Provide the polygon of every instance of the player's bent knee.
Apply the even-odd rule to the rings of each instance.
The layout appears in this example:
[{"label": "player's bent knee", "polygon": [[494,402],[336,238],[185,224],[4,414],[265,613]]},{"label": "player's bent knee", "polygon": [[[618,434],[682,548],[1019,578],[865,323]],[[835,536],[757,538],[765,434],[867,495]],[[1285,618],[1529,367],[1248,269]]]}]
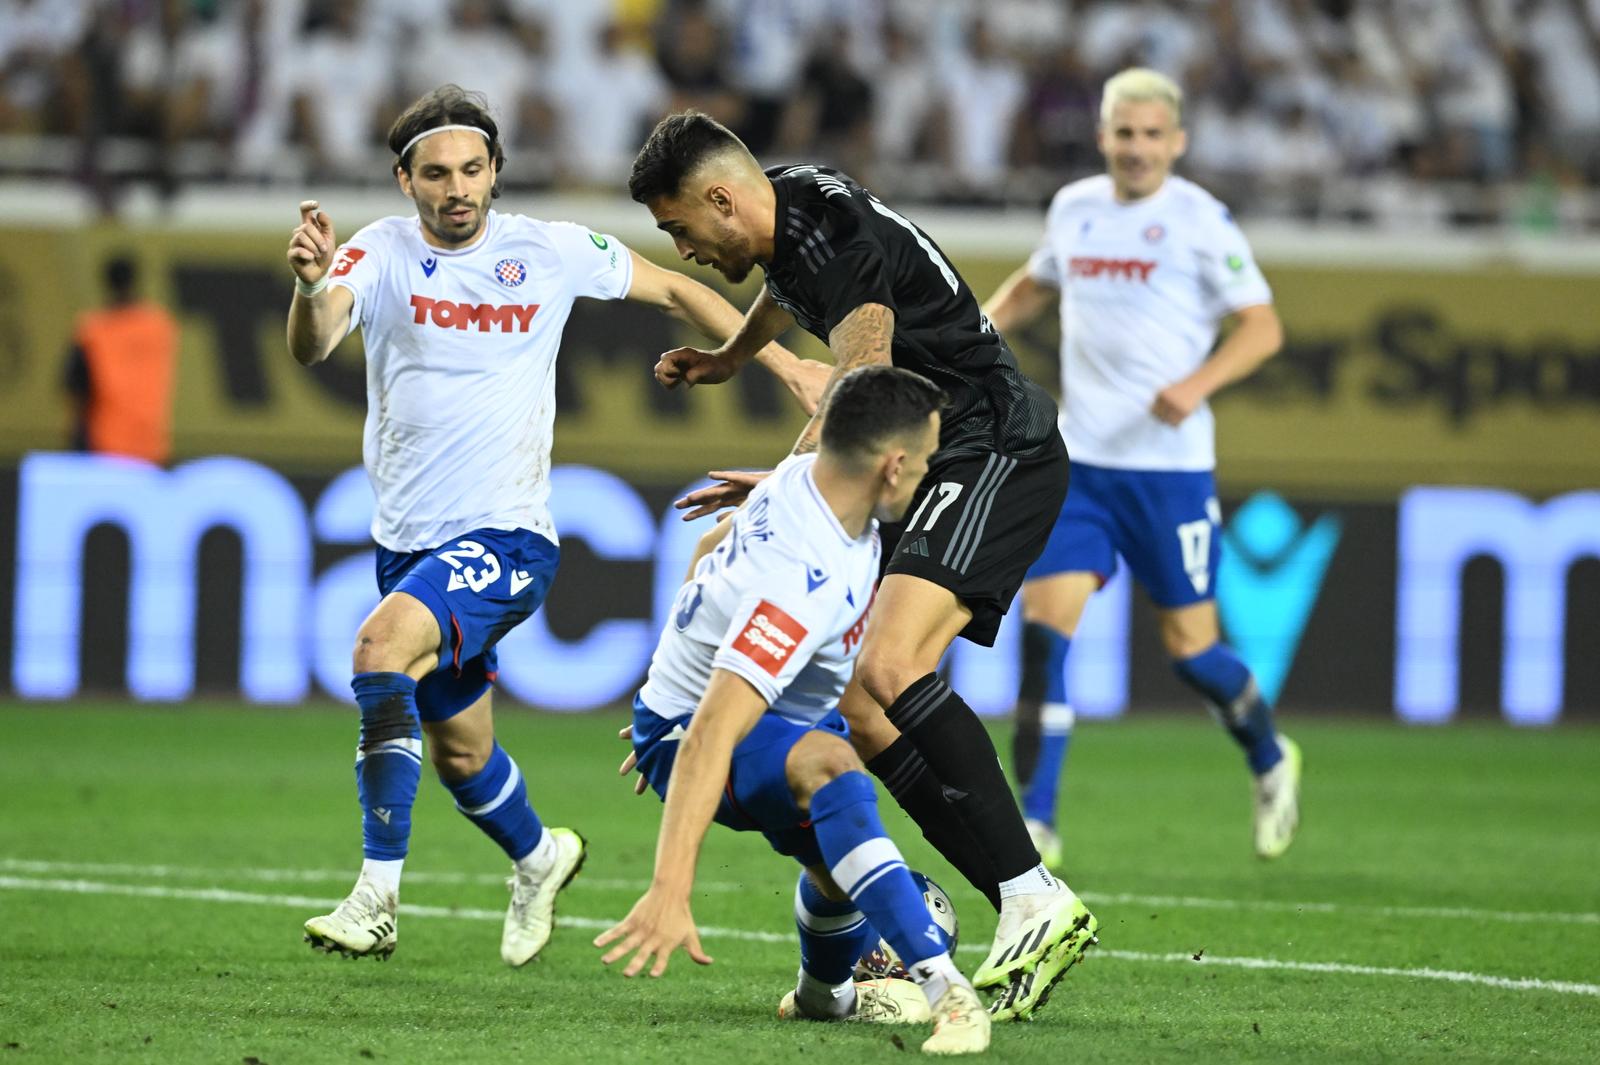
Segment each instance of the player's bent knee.
[{"label": "player's bent knee", "polygon": [[804,810],[809,810],[811,798],[819,790],[846,773],[865,770],[862,762],[848,741],[836,734],[813,731],[801,738],[790,751],[786,760],[785,769],[792,793],[798,805]]},{"label": "player's bent knee", "polygon": [[357,636],[352,655],[353,671],[357,673],[376,672],[403,672],[416,655],[407,653],[382,629],[369,630],[365,625]]},{"label": "player's bent knee", "polygon": [[401,672],[419,678],[436,666],[440,638],[438,624],[426,605],[405,593],[390,593],[363,622],[358,631],[352,655],[352,666],[355,673],[380,672]]},{"label": "player's bent knee", "polygon": [[890,651],[879,650],[870,654],[864,651],[856,666],[856,675],[864,689],[880,707],[890,707],[904,690],[927,672]]},{"label": "player's bent knee", "polygon": [[1157,616],[1162,643],[1169,657],[1178,660],[1190,658],[1204,651],[1219,641],[1220,635],[1214,603],[1208,601],[1188,606],[1161,611]]},{"label": "player's bent knee", "polygon": [[365,629],[358,634],[352,655],[352,668],[354,673],[387,672],[405,673],[417,680],[437,663],[436,653],[430,649],[420,649],[381,631],[369,632]]},{"label": "player's bent knee", "polygon": [[1164,649],[1171,660],[1178,661],[1194,657],[1218,642],[1218,636],[1214,633],[1205,633],[1163,632],[1162,639]]}]

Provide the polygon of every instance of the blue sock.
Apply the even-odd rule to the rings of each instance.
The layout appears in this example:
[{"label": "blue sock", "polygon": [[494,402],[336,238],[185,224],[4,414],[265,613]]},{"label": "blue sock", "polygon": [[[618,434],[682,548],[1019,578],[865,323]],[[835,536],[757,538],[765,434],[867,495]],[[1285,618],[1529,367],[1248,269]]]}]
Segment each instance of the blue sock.
[{"label": "blue sock", "polygon": [[497,843],[513,861],[521,859],[536,848],[543,834],[542,823],[530,805],[524,780],[516,763],[496,741],[488,761],[479,772],[463,781],[443,781],[455,798],[457,809]]},{"label": "blue sock", "polygon": [[1059,790],[1074,721],[1073,711],[1067,701],[1065,667],[1071,639],[1046,626],[1038,625],[1047,652],[1042,656],[1043,682],[1043,699],[1040,714],[1040,732],[1033,770],[1024,784],[1022,797],[1024,817],[1055,827]]},{"label": "blue sock", "polygon": [[1173,660],[1173,667],[1179,678],[1196,691],[1206,700],[1230,734],[1245,752],[1251,770],[1258,775],[1265,773],[1281,760],[1282,752],[1273,726],[1272,715],[1247,666],[1230,648],[1219,642],[1193,657]]},{"label": "blue sock", "polygon": [[841,775],[818,790],[812,797],[810,815],[819,847],[834,880],[909,969],[917,963],[946,954],[949,947],[942,930],[932,920],[925,903],[896,845],[886,836],[877,812],[875,793],[871,781],[863,772],[853,771]]},{"label": "blue sock", "polygon": [[376,860],[396,860],[406,858],[411,824],[411,813],[421,775],[421,728],[415,702],[417,682],[401,672],[373,672],[354,675],[351,684],[361,713],[361,733],[355,766],[359,802],[363,812],[364,857]]},{"label": "blue sock", "polygon": [[818,889],[804,870],[800,874],[795,897],[795,917],[800,940],[802,969],[817,981],[835,987],[850,981],[855,964],[866,948],[872,929],[854,902],[830,900]]}]

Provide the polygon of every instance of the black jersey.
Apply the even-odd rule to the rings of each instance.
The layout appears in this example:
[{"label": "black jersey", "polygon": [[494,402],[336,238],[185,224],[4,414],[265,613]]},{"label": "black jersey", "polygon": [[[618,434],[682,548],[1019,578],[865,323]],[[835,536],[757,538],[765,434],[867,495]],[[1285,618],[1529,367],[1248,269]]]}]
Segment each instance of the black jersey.
[{"label": "black jersey", "polygon": [[994,452],[1027,458],[1059,442],[1055,403],[1041,387],[1022,374],[1010,349],[982,312],[971,290],[930,238],[851,179],[830,167],[808,166],[771,167],[767,172],[776,192],[775,250],[772,262],[765,264],[767,292],[806,330],[826,343],[832,330],[855,309],[869,302],[889,307],[895,314],[891,356],[894,364],[927,377],[945,391],[951,401],[941,423],[940,452],[946,454]]}]

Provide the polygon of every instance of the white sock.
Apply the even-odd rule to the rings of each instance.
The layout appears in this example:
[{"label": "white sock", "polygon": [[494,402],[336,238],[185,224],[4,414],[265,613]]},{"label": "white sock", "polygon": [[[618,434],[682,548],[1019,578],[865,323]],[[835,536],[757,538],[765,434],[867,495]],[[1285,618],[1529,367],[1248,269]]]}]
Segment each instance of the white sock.
[{"label": "white sock", "polygon": [[908,968],[912,978],[921,988],[931,1009],[942,999],[952,983],[961,983],[964,979],[947,952],[918,962]]},{"label": "white sock", "polygon": [[853,982],[848,981],[840,985],[831,985],[816,979],[801,968],[796,989],[796,1000],[805,1014],[812,1017],[824,1019],[842,1019],[849,1016],[855,1008],[856,994]]},{"label": "white sock", "polygon": [[514,862],[517,872],[535,879],[542,878],[554,863],[556,856],[556,845],[553,835],[547,830],[543,830],[539,842],[533,850],[523,857]]},{"label": "white sock", "polygon": [[1003,908],[1006,901],[1014,897],[1052,893],[1057,890],[1057,880],[1041,862],[1033,868],[1018,876],[1001,882],[998,886]]},{"label": "white sock", "polygon": [[364,859],[361,872],[361,877],[371,882],[387,895],[398,897],[401,875],[404,859],[394,860],[384,860]]}]

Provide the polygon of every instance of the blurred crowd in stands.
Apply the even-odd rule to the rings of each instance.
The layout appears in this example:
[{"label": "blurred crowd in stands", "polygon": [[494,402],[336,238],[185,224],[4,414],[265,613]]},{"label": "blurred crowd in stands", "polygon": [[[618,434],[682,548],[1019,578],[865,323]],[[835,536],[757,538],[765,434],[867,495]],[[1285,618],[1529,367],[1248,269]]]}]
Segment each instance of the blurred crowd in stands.
[{"label": "blurred crowd in stands", "polygon": [[766,163],[801,158],[835,163],[887,195],[932,202],[1040,204],[1061,182],[1099,169],[1094,140],[1100,85],[1112,71],[1138,63],[1172,74],[1186,87],[1190,150],[1182,168],[1249,215],[1361,221],[1518,222],[1552,227],[1600,225],[1594,190],[1600,183],[1600,0],[0,0],[0,176],[67,176],[86,184],[109,212],[128,182],[150,182],[168,193],[194,181],[387,182],[386,127],[408,100],[444,81],[483,91],[496,109],[510,158],[504,181],[512,188],[623,187],[634,150],[659,115],[693,105],[730,124]]}]

